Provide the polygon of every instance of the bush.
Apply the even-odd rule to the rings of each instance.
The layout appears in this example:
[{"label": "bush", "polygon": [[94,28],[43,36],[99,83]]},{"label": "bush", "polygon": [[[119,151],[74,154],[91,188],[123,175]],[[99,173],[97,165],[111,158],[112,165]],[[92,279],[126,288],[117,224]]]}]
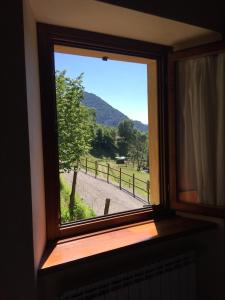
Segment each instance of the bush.
[{"label": "bush", "polygon": [[75,198],[74,218],[72,219],[70,218],[69,209],[69,201],[71,189],[69,185],[61,175],[60,177],[60,199],[61,219],[61,223],[63,223],[84,219],[91,218],[96,216],[96,215],[92,209],[91,209],[87,203],[85,203],[83,199],[76,193]]}]

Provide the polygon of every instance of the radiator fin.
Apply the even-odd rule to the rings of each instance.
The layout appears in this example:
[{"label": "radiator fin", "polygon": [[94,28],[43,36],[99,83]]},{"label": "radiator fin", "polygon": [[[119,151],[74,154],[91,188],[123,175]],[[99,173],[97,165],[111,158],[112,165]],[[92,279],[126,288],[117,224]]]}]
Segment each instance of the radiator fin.
[{"label": "radiator fin", "polygon": [[195,256],[193,251],[190,252],[154,262],[134,271],[121,274],[112,278],[83,287],[65,292],[58,300],[139,300],[195,300],[196,298],[196,285],[195,287],[196,277]]}]

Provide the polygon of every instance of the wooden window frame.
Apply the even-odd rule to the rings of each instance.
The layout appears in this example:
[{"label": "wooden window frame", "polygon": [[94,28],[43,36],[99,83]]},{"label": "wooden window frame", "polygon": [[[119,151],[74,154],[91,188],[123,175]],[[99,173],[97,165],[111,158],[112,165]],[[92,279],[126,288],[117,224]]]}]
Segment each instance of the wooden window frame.
[{"label": "wooden window frame", "polygon": [[[225,218],[225,207],[206,206],[208,205],[193,203],[196,202],[197,195],[195,191],[185,192],[181,196],[177,189],[177,184],[176,143],[176,70],[176,63],[183,60],[197,58],[220,53],[225,52],[225,41],[220,41],[180,51],[175,52],[170,54],[168,58],[168,117],[169,139],[169,200],[171,209],[197,214],[222,218]],[[191,202],[187,202],[188,199]],[[186,202],[180,200],[182,199]]]},{"label": "wooden window frame", "polygon": [[[75,235],[84,234],[145,220],[155,217],[167,215],[169,206],[167,201],[168,197],[167,160],[167,132],[166,128],[167,120],[167,107],[166,103],[167,89],[166,85],[167,75],[167,58],[171,48],[166,46],[135,40],[82,30],[67,28],[47,24],[37,23],[40,79],[41,100],[43,145],[46,215],[46,224],[47,240],[51,241]],[[156,126],[159,132],[158,137],[158,157],[159,161],[158,166],[160,204],[151,206],[151,208],[146,208],[119,213],[87,220],[74,222],[64,225],[60,224],[60,204],[58,162],[57,127],[56,114],[54,50],[55,45],[107,52],[124,55],[152,59],[157,61],[157,106],[156,110],[158,117]]]}]

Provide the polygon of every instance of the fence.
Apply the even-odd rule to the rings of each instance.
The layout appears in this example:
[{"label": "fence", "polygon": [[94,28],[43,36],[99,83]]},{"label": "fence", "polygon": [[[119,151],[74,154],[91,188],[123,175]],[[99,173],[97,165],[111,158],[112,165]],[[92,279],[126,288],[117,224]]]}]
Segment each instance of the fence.
[{"label": "fence", "polygon": [[[102,178],[106,179],[107,183],[110,183],[110,178],[112,178],[111,182],[117,182],[119,186],[119,188],[125,190],[129,192],[133,195],[133,197],[139,196],[139,197],[144,194],[145,194],[147,198],[147,202],[150,203],[150,182],[149,180],[145,181],[140,179],[136,177],[134,173],[131,175],[124,172],[123,172],[121,167],[118,169],[112,168],[109,163],[107,165],[99,163],[98,161],[94,161],[88,160],[87,158],[85,159],[81,159],[81,165],[80,163],[81,168],[85,171],[86,174],[90,170],[95,177],[96,178],[100,175],[98,174],[103,174]],[[129,189],[125,188],[129,186]]]}]

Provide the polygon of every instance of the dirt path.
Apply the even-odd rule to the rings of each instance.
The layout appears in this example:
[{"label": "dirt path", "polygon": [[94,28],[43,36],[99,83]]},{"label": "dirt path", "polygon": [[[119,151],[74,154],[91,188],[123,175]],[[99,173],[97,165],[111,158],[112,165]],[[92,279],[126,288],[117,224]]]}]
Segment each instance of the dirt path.
[{"label": "dirt path", "polygon": [[[105,200],[106,198],[110,198],[111,202],[110,201],[109,213],[114,213],[133,209],[142,208],[144,204],[148,204],[144,200],[135,198],[130,195],[125,191],[121,190],[117,187],[112,184],[109,184],[105,181],[101,179],[96,179],[92,176],[79,171],[77,181],[77,192],[85,201],[93,209],[97,216],[100,216],[104,214]],[[64,174],[64,177],[71,185],[72,181],[72,173]]]}]

